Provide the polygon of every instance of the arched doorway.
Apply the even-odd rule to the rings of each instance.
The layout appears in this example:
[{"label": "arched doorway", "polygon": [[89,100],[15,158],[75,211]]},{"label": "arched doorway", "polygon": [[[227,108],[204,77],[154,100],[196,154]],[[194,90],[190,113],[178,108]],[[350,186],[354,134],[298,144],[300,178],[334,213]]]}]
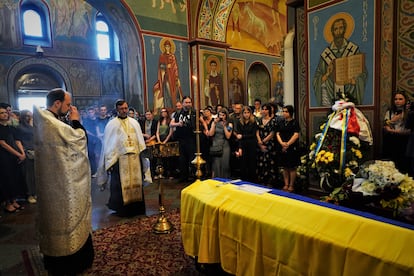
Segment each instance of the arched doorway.
[{"label": "arched doorway", "polygon": [[265,66],[261,63],[255,63],[249,68],[247,78],[248,92],[247,90],[248,96],[248,105],[252,106],[255,99],[259,99],[263,102],[267,102],[270,98],[271,84],[271,80],[269,72]]},{"label": "arched doorway", "polygon": [[10,101],[13,107],[20,110],[27,109],[32,110],[33,105],[45,106],[45,97],[48,91],[53,88],[60,87],[71,92],[71,87],[69,78],[64,70],[57,64],[48,59],[29,58],[20,61],[13,66],[10,71],[7,78]]},{"label": "arched doorway", "polygon": [[45,107],[45,97],[48,91],[54,88],[59,87],[65,88],[63,81],[59,76],[52,76],[55,75],[51,72],[49,72],[44,68],[31,68],[26,72],[22,72],[22,74],[18,76],[15,84],[16,98],[17,109],[20,110],[29,109],[27,110],[32,110],[34,104],[40,107]]}]

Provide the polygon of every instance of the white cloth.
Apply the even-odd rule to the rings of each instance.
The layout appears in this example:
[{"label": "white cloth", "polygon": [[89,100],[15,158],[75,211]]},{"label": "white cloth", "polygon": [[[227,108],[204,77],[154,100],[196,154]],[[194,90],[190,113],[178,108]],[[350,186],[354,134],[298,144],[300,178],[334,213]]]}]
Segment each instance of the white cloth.
[{"label": "white cloth", "polygon": [[360,140],[367,142],[371,145],[373,144],[373,139],[371,129],[369,122],[361,111],[355,107],[355,104],[351,102],[340,101],[336,101],[334,105],[332,106],[332,110],[337,112],[331,122],[330,125],[331,128],[339,130],[343,130],[342,129],[343,122],[342,124],[343,117],[341,111],[345,109],[350,109],[351,111],[350,116],[356,116],[356,121],[359,126],[359,133],[357,134]]},{"label": "white cloth", "polygon": [[[142,200],[142,188],[143,182],[152,183],[149,160],[139,154],[146,149],[145,141],[139,123],[133,119],[128,117],[124,119],[115,118],[109,121],[105,129],[100,163],[98,171],[98,185],[102,186],[106,184],[108,180],[108,172],[113,165],[119,161],[124,204],[135,201]],[[141,172],[144,172],[144,181],[142,178]]]}]

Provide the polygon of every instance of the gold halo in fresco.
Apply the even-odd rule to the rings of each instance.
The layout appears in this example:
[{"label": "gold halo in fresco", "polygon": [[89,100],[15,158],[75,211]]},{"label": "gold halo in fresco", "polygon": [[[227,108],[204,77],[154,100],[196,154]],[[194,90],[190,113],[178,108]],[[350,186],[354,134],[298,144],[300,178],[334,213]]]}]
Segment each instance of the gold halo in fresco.
[{"label": "gold halo in fresco", "polygon": [[161,39],[159,46],[162,53],[165,53],[165,46],[164,46],[167,41],[170,43],[171,47],[170,53],[174,54],[176,49],[175,43],[171,40],[172,39],[166,38],[165,37]]},{"label": "gold halo in fresco", "polygon": [[217,65],[217,72],[220,73],[221,69],[221,63],[218,57],[214,55],[211,55],[207,57],[205,65],[206,65],[207,72],[210,72],[210,63],[211,61],[215,61]]},{"label": "gold halo in fresco", "polygon": [[355,24],[353,17],[348,13],[344,12],[339,12],[330,17],[326,24],[325,23],[324,32],[324,36],[327,43],[331,43],[333,40],[333,36],[331,31],[331,27],[334,21],[340,18],[342,18],[347,22],[347,26],[345,34],[345,38],[348,39],[352,34],[354,30]]}]

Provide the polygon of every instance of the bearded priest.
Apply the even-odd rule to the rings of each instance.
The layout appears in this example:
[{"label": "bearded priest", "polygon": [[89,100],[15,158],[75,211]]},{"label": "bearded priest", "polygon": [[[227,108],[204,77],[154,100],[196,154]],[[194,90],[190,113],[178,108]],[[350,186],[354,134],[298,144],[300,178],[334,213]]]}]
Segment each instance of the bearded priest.
[{"label": "bearded priest", "polygon": [[127,116],[129,108],[128,103],[124,100],[116,100],[115,107],[118,113],[117,117],[109,121],[104,132],[103,148],[98,173],[97,181],[102,190],[106,187],[106,183],[110,181],[110,197],[107,205],[109,209],[116,211],[116,215],[124,217],[130,217],[138,215],[145,215],[144,187],[143,183],[152,183],[149,160],[143,153],[146,147],[143,135],[139,123],[134,119]]},{"label": "bearded priest", "polygon": [[44,257],[44,265],[50,275],[76,275],[91,267],[94,257],[94,251],[92,242],[91,209],[91,176],[87,148],[87,137],[86,132],[80,122],[80,116],[76,107],[71,105],[71,95],[60,87],[50,91],[47,95],[47,110],[34,107],[35,170],[38,201],[38,208],[37,227],[39,238],[40,250]]}]

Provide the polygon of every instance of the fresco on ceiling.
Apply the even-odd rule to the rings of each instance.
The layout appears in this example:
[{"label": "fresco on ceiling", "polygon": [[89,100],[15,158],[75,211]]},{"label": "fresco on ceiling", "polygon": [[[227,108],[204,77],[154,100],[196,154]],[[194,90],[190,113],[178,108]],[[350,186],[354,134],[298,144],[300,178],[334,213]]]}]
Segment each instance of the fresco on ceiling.
[{"label": "fresco on ceiling", "polygon": [[287,26],[286,15],[286,6],[285,1],[273,0],[255,0],[249,1],[241,0],[237,0],[234,5],[227,24],[227,38],[226,42],[230,44],[232,48],[244,50],[248,50],[256,52],[267,53],[274,55],[280,55],[283,45],[283,40],[286,33]]},{"label": "fresco on ceiling", "polygon": [[187,28],[187,0],[142,0],[138,1],[134,0],[124,0],[128,5],[135,15],[141,28],[146,30],[186,37],[188,33]]},{"label": "fresco on ceiling", "polygon": [[215,9],[215,5],[219,2],[215,1],[207,0],[208,1],[204,1],[202,5],[201,5],[199,17],[198,36],[199,38],[203,38],[208,39],[211,37],[211,28],[213,17],[213,13]]},{"label": "fresco on ceiling", "polygon": [[75,37],[80,37],[86,39],[88,34],[94,30],[93,22],[94,18],[92,6],[84,1],[72,0],[60,1],[62,0],[51,0],[50,3],[51,14],[51,18],[52,24],[54,28],[55,36],[63,36],[68,38]]}]

